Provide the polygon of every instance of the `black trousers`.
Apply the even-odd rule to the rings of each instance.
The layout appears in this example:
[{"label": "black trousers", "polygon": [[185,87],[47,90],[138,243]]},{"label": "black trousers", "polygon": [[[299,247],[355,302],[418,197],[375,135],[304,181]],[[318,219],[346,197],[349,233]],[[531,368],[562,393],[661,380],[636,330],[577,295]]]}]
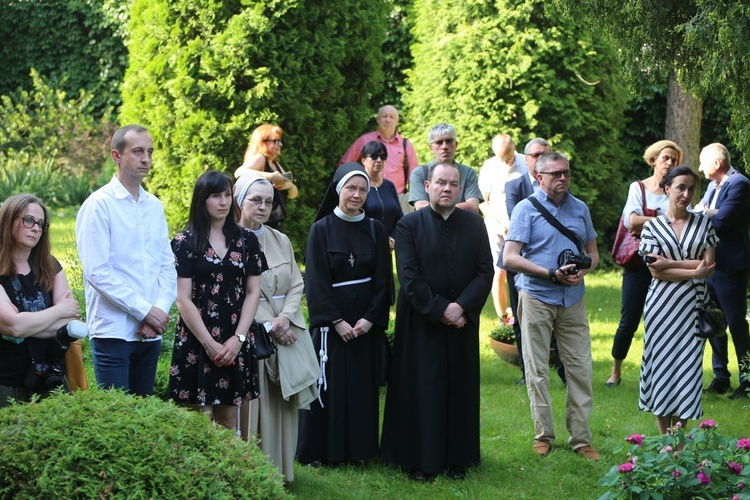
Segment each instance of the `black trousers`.
[{"label": "black trousers", "polygon": [[633,269],[624,269],[622,281],[621,316],[619,324],[615,334],[611,353],[613,358],[622,360],[626,358],[635,333],[640,323],[644,308],[649,286],[652,278],[650,272],[645,264]]}]

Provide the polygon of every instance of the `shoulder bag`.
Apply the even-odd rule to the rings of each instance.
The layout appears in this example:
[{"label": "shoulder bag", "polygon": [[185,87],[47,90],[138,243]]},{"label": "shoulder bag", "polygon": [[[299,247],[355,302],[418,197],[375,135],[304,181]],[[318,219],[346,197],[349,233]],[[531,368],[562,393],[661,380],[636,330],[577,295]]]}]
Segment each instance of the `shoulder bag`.
[{"label": "shoulder bag", "polygon": [[[263,325],[253,320],[249,332],[252,336],[251,344],[253,353],[253,357],[259,360],[267,359],[276,352],[276,345]],[[240,236],[242,239],[242,253],[243,275],[247,276],[246,265],[246,241],[240,229]]]},{"label": "shoulder bag", "polygon": [[723,313],[712,300],[705,304],[698,309],[698,326],[694,336],[703,339],[717,338],[726,336],[726,331],[727,325]]},{"label": "shoulder bag", "polygon": [[[624,216],[621,216],[619,223],[617,232],[611,253],[613,260],[617,265],[627,269],[633,269],[642,265],[642,259],[638,252],[640,242],[640,238],[632,235],[629,230],[624,224]],[[644,216],[653,217],[657,216],[657,210],[647,208],[646,203],[645,187],[642,181],[637,181],[642,191],[642,207]]]}]

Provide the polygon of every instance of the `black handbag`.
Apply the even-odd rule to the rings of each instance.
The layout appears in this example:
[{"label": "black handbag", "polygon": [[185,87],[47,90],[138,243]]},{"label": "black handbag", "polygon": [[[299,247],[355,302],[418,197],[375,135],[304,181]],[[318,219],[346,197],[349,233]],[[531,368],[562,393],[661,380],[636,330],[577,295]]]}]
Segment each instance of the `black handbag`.
[{"label": "black handbag", "polygon": [[277,348],[273,340],[263,325],[255,321],[253,321],[250,331],[252,338],[251,344],[253,347],[253,356],[259,360],[267,359],[275,353]]},{"label": "black handbag", "polygon": [[722,311],[718,308],[714,302],[709,302],[698,309],[698,327],[694,336],[703,339],[708,339],[726,336],[726,331],[727,325]]}]

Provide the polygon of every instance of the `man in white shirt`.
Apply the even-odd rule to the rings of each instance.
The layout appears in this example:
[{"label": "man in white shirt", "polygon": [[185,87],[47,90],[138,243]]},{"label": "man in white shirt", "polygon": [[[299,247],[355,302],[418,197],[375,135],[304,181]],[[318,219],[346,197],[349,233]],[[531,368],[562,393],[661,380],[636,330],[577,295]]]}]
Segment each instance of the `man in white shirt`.
[{"label": "man in white shirt", "polygon": [[105,388],[119,388],[136,395],[145,396],[152,394],[161,341],[169,321],[168,312],[176,297],[176,274],[165,215],[160,201],[142,188],[141,183],[152,166],[153,140],[146,129],[138,125],[127,125],[117,130],[112,138],[111,155],[118,171],[110,182],[93,193],[80,208],[76,223],[76,234],[79,257],[82,264],[88,323],[97,384]]}]

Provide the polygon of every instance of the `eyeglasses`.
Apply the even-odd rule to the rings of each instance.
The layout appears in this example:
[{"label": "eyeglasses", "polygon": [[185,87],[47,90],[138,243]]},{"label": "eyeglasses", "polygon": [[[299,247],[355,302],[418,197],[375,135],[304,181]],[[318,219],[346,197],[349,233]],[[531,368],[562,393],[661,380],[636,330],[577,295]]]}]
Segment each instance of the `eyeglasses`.
[{"label": "eyeglasses", "polygon": [[265,139],[264,142],[272,142],[276,145],[279,146],[283,145],[282,139]]},{"label": "eyeglasses", "polygon": [[255,206],[259,206],[262,204],[266,206],[266,207],[270,207],[274,204],[272,199],[263,199],[258,197],[254,197],[252,198],[245,198],[245,200],[250,202],[251,204]]},{"label": "eyeglasses", "polygon": [[452,138],[449,138],[445,139],[439,139],[432,142],[432,144],[437,144],[435,145],[441,146],[445,144],[449,146],[453,145],[456,141]]},{"label": "eyeglasses", "polygon": [[567,178],[569,178],[571,173],[571,172],[572,171],[570,169],[559,171],[543,172],[539,172],[537,173],[551,175],[552,177],[556,179],[560,179],[563,175]]},{"label": "eyeglasses", "polygon": [[373,160],[380,160],[385,161],[387,158],[387,153],[373,153],[375,154],[365,156],[370,158]]},{"label": "eyeglasses", "polygon": [[38,225],[42,232],[46,232],[49,228],[49,224],[43,219],[36,220],[33,216],[29,215],[19,217],[22,221],[25,228],[32,229],[36,225]]},{"label": "eyeglasses", "polygon": [[536,153],[527,153],[526,156],[529,156],[535,159],[538,159],[541,155],[546,154],[542,152],[538,152]]}]

